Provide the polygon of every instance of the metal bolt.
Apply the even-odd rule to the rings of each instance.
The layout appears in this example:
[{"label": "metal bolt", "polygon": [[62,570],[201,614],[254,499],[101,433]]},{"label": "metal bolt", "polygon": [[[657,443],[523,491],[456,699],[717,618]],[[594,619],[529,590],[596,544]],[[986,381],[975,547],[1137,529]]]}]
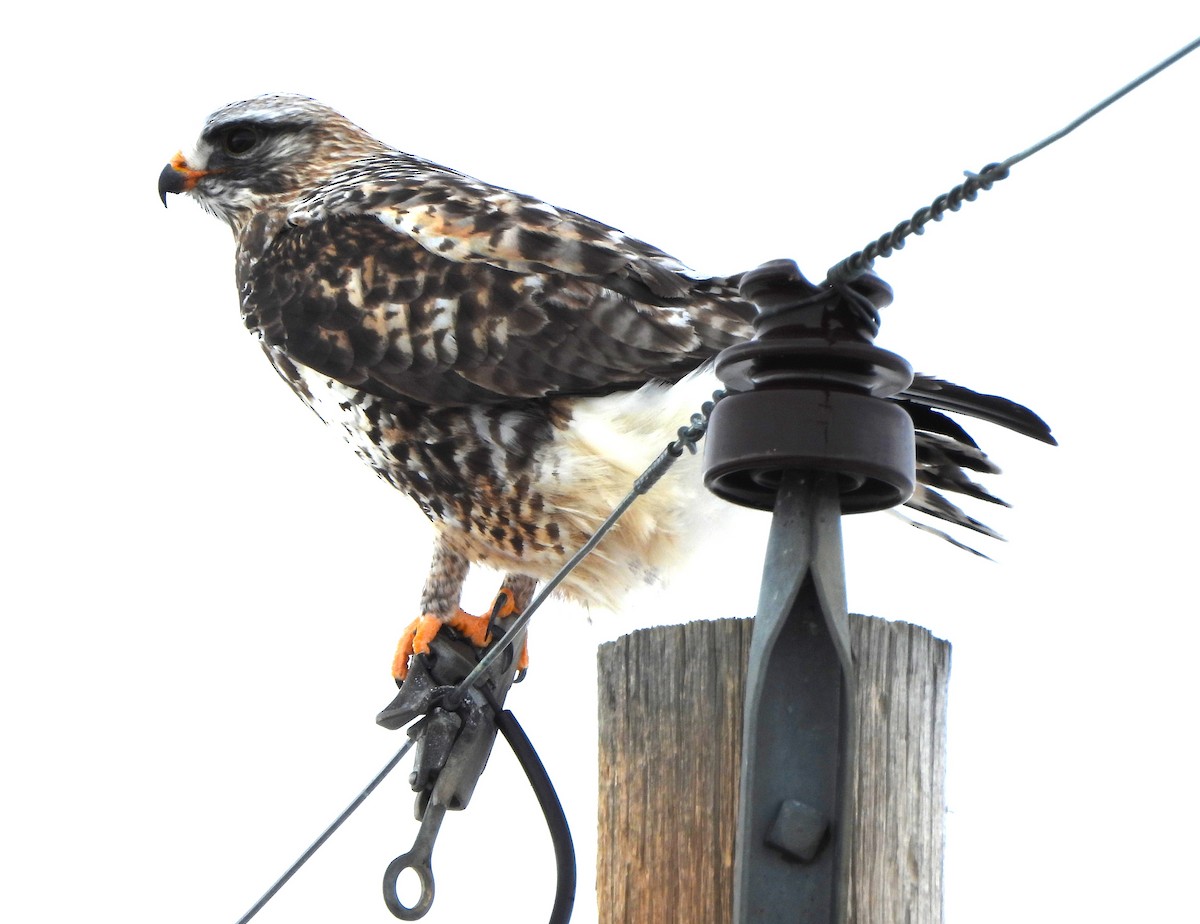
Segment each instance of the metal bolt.
[{"label": "metal bolt", "polygon": [[830,824],[824,814],[801,801],[789,799],[781,803],[774,822],[766,838],[766,843],[794,861],[811,862],[823,847]]}]

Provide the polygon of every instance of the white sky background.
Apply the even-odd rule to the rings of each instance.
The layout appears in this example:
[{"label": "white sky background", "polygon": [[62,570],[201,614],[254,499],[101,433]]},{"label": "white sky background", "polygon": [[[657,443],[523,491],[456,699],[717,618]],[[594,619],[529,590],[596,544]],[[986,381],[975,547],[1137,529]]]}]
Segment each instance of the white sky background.
[{"label": "white sky background", "polygon": [[[289,4],[270,11],[219,1],[127,11],[99,4],[9,13],[5,59],[5,322],[2,709],[2,919],[234,922],[401,744],[372,720],[394,692],[386,671],[397,633],[414,615],[431,533],[415,506],[380,482],[278,382],[238,319],[229,232],[182,198],[164,213],[153,190],[159,169],[220,104],[275,89],[311,93],[398,147],[603,219],[715,274],[790,255],[813,277],[975,170],[1045,136],[1200,32],[1193,4],[963,3],[770,4]],[[878,342],[928,372],[1029,403],[1054,426],[1056,450],[978,424],[971,430],[1007,471],[994,486],[1016,509],[981,511],[1010,541],[979,561],[881,514],[845,525],[852,609],[921,624],[954,642],[946,895],[950,923],[1196,921],[1196,664],[1194,417],[1200,58],[1194,55],[1014,172],[1011,178],[876,268],[897,291]],[[556,781],[574,829],[582,879],[575,921],[594,922],[595,643],[623,626],[751,612],[756,594],[760,521],[713,533],[704,566],[666,595],[640,595],[620,620],[555,606],[534,620],[531,677],[509,697]],[[500,746],[468,812],[448,816],[434,860],[440,890],[428,924],[485,916],[498,924],[545,920],[552,896],[552,860],[542,822],[513,761]],[[383,868],[416,834],[404,771],[398,771],[258,918],[259,922],[392,921],[378,894]],[[468,604],[481,607],[496,588],[493,576],[473,583]]]}]

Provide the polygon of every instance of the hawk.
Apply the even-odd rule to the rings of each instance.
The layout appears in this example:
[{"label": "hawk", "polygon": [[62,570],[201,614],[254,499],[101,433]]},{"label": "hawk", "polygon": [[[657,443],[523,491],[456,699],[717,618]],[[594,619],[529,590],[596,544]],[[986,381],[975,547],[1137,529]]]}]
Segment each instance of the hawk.
[{"label": "hawk", "polygon": [[[392,148],[312,98],[266,95],[225,106],[210,117],[191,151],[176,155],[159,175],[159,194],[186,193],[230,226],[236,240],[236,278],[244,321],[283,380],[324,422],[341,429],[356,453],[386,481],[412,497],[437,528],[433,559],[420,599],[420,617],[403,633],[392,671],[402,681],[412,652],[424,652],[442,625],[453,625],[478,645],[486,644],[489,619],[463,613],[459,595],[471,564],[480,563],[505,573],[492,615],[506,616],[527,606],[538,581],[548,579],[589,538],[647,464],[715,386],[709,362],[721,349],[749,338],[755,308],[738,294],[738,277],[700,279],[670,255],[605,224]],[[967,433],[938,409],[981,417],[1042,441],[1054,442],[1045,424],[1026,407],[921,375],[897,399],[915,421],[919,487],[908,506],[987,535],[996,534],[943,497],[937,488],[1002,504],[965,473],[999,471]],[[612,608],[624,590],[666,571],[695,522],[699,472],[681,466],[640,501],[560,588],[567,597]]]}]

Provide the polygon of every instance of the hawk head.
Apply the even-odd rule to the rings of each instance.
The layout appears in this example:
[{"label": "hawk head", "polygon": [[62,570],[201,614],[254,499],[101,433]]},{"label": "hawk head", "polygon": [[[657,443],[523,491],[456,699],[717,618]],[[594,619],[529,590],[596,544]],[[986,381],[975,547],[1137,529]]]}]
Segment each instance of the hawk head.
[{"label": "hawk head", "polygon": [[226,106],[210,116],[191,153],[178,152],[159,176],[158,190],[165,206],[167,193],[189,193],[204,208],[229,224],[236,234],[258,209],[295,202],[300,195],[361,158],[385,152],[390,149],[333,110],[309,98],[297,95],[265,95]]}]

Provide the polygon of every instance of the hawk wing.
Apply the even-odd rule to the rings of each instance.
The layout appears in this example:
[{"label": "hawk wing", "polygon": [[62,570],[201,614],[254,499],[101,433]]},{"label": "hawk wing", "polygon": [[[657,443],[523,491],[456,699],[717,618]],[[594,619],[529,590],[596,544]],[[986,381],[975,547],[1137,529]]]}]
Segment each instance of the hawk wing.
[{"label": "hawk wing", "polygon": [[725,347],[748,336],[754,309],[737,295],[736,280],[695,280],[671,256],[598,222],[402,155],[369,160],[313,193],[282,222],[261,217],[247,235],[239,271],[244,321],[294,360],[353,387],[383,396],[439,406],[561,395],[600,394],[641,385],[652,379],[675,381]]}]

